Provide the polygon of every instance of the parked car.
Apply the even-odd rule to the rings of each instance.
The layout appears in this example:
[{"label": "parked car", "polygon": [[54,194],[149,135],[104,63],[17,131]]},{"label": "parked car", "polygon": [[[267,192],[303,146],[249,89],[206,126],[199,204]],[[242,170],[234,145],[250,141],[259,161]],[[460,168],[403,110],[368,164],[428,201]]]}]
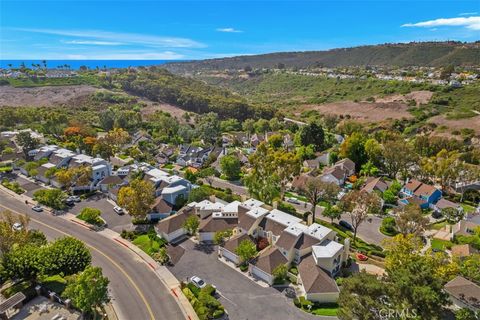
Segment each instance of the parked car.
[{"label": "parked car", "polygon": [[365,261],[369,259],[368,258],[366,255],[359,253],[357,253],[356,256],[357,260],[361,261]]},{"label": "parked car", "polygon": [[75,202],[71,199],[67,198],[65,201],[65,204],[71,207],[75,205]]},{"label": "parked car", "polygon": [[18,223],[14,223],[12,227],[13,230],[17,231],[21,231],[23,229],[23,225],[22,224],[17,222]]},{"label": "parked car", "polygon": [[301,204],[299,200],[295,198],[287,198],[286,201],[293,204]]},{"label": "parked car", "polygon": [[196,286],[196,287],[200,288],[200,289],[205,287],[206,285],[205,281],[204,281],[200,278],[196,276],[194,276],[192,277],[188,280]]},{"label": "parked car", "polygon": [[118,207],[120,206],[115,206],[113,209],[115,212],[116,213],[119,215],[123,215],[125,213],[123,209],[124,208]]},{"label": "parked car", "polygon": [[33,206],[32,209],[33,211],[38,212],[42,212],[43,210],[43,208],[39,205],[35,205],[37,206]]},{"label": "parked car", "polygon": [[77,203],[81,201],[80,197],[76,196],[69,196],[67,199],[67,200],[75,202],[77,202]]},{"label": "parked car", "polygon": [[344,220],[340,220],[339,223],[339,225],[349,230],[353,231],[353,226],[352,228],[351,224]]}]

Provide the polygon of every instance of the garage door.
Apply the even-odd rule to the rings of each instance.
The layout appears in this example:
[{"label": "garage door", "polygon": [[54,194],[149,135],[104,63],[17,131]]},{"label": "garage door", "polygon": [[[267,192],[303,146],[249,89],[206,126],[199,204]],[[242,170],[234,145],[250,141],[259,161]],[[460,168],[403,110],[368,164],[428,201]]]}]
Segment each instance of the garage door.
[{"label": "garage door", "polygon": [[209,232],[201,232],[203,233],[199,233],[200,241],[213,241],[214,239],[214,237],[215,233]]},{"label": "garage door", "polygon": [[222,252],[223,257],[228,260],[236,264],[238,264],[239,260],[237,255],[225,249],[223,249]]},{"label": "garage door", "polygon": [[253,266],[251,270],[252,274],[256,277],[270,284],[272,283],[271,278],[271,276],[265,273],[265,272],[254,266]]}]

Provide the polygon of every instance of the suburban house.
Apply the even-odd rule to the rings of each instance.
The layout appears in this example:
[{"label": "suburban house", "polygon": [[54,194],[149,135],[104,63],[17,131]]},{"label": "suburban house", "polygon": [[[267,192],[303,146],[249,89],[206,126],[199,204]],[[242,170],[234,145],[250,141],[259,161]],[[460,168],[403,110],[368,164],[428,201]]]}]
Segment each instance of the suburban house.
[{"label": "suburban house", "polygon": [[172,205],[167,202],[161,197],[157,197],[151,207],[151,212],[147,215],[147,219],[150,220],[158,220],[163,219],[171,215],[172,209]]},{"label": "suburban house", "polygon": [[474,234],[476,229],[480,227],[480,217],[476,218],[478,219],[472,218],[474,219],[465,219],[461,220],[454,225],[452,227],[452,237],[461,235],[462,236],[470,236]]},{"label": "suburban house", "polygon": [[115,188],[119,188],[122,186],[126,185],[126,181],[123,180],[121,176],[116,175],[113,175],[106,177],[99,182],[98,185],[98,189],[103,192],[107,192],[112,189]]},{"label": "suburban house", "polygon": [[475,312],[480,312],[480,286],[469,280],[461,276],[457,276],[457,277],[445,284],[444,289],[448,294],[453,304],[458,308],[467,308]]},{"label": "suburban house", "polygon": [[443,210],[447,208],[453,208],[460,212],[463,211],[463,207],[459,204],[455,203],[444,198],[441,198],[433,207],[434,210],[441,213],[442,211]]},{"label": "suburban house", "polygon": [[158,197],[162,196],[163,200],[167,201],[169,204],[174,205],[177,197],[182,196],[185,200],[192,188],[191,183],[187,180],[183,178],[176,175],[170,175],[169,173],[156,168],[149,168],[145,173],[144,180],[148,180],[154,185],[155,191],[155,196]]},{"label": "suburban house", "polygon": [[329,152],[324,152],[319,154],[313,159],[303,161],[303,167],[307,168],[311,170],[315,170],[320,168],[320,166],[325,166],[329,164],[329,159],[330,155]]},{"label": "suburban house", "polygon": [[186,145],[182,145],[179,149],[179,153],[177,157],[176,164],[183,167],[190,166],[195,168],[199,168],[203,166],[204,162],[211,156],[215,159],[222,153],[225,154],[226,150],[222,147],[207,147],[205,148],[201,147],[197,147]]},{"label": "suburban house", "polygon": [[168,217],[160,221],[156,224],[155,229],[158,235],[169,242],[172,242],[186,235],[187,231],[183,226],[185,222],[189,216],[195,214],[194,208],[187,205],[175,214]]},{"label": "suburban house", "polygon": [[380,177],[376,178],[372,177],[368,177],[365,183],[365,184],[361,190],[366,192],[371,193],[375,191],[378,191],[382,193],[386,191],[388,189],[389,185]]},{"label": "suburban house", "polygon": [[399,205],[406,205],[410,203],[415,203],[419,205],[422,209],[426,209],[433,206],[442,196],[442,192],[433,186],[426,184],[414,179],[409,179],[400,191],[406,197],[399,200]]},{"label": "suburban house", "polygon": [[339,186],[343,186],[348,177],[355,175],[355,164],[351,159],[346,158],[336,162],[333,166],[326,168],[320,176],[320,179],[325,182],[335,183]]},{"label": "suburban house", "polygon": [[232,230],[233,236],[218,248],[219,257],[235,264],[241,263],[240,258],[236,253],[236,249],[242,241],[249,240],[255,243],[262,239],[269,244],[266,248],[259,252],[258,256],[249,263],[249,272],[252,276],[272,285],[274,281],[274,270],[281,265],[289,266],[293,264],[298,265],[299,272],[298,279],[303,288],[308,299],[323,302],[334,302],[338,297],[339,291],[332,277],[338,273],[342,265],[348,258],[349,242],[343,244],[336,242],[336,232],[324,226],[314,223],[308,226],[300,219],[285,212],[267,207],[263,202],[253,199],[226,203],[213,197],[209,200],[190,203],[177,213],[164,219],[157,223],[156,228],[157,233],[168,241],[174,240],[187,234],[182,226],[189,215],[194,214],[198,216],[200,220],[198,235],[200,241],[212,241],[216,232],[228,230]]}]

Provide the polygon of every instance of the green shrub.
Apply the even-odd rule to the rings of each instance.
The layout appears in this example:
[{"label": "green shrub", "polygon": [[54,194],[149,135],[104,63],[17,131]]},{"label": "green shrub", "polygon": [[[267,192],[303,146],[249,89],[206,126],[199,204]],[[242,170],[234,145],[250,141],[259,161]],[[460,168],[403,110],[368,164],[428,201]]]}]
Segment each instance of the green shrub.
[{"label": "green shrub", "polygon": [[213,314],[213,318],[216,319],[220,318],[224,315],[225,311],[222,309],[217,309]]},{"label": "green shrub", "polygon": [[188,289],[193,293],[195,297],[198,297],[201,291],[201,290],[192,283],[188,283],[187,286]]},{"label": "green shrub", "polygon": [[248,269],[248,264],[241,264],[239,267],[242,272],[246,272]]},{"label": "green shrub", "polygon": [[201,293],[202,292],[204,293],[212,296],[215,295],[216,290],[212,285],[208,284],[208,285],[201,289]]},{"label": "green shrub", "polygon": [[86,207],[81,210],[81,211],[77,218],[86,222],[94,225],[101,226],[104,224],[104,221],[100,218],[101,212],[99,209]]}]

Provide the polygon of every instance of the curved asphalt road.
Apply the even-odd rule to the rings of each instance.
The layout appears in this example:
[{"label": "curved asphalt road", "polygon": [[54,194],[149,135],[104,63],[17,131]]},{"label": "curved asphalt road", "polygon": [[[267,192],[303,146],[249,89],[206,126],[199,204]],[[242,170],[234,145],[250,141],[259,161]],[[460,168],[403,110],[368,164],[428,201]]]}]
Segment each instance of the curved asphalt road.
[{"label": "curved asphalt road", "polygon": [[26,214],[31,217],[29,228],[41,230],[50,239],[68,235],[80,239],[88,245],[92,254],[93,264],[102,268],[104,275],[109,278],[112,301],[118,316],[120,320],[177,319],[184,319],[183,313],[168,289],[155,274],[141,259],[128,249],[103,236],[58,217],[52,216],[46,213],[37,213],[32,211],[30,207],[0,190],[0,210],[8,209],[18,214]]}]

